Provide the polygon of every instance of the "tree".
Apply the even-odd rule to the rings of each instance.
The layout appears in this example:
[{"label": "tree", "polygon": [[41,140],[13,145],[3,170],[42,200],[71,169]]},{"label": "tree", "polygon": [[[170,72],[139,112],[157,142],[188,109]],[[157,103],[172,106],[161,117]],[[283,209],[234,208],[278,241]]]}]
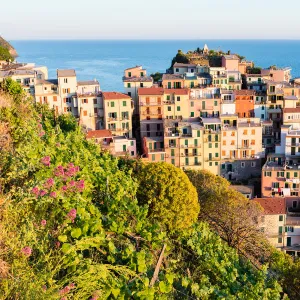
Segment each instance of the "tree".
[{"label": "tree", "polygon": [[208,171],[197,171],[189,170],[185,172],[197,190],[198,197],[201,208],[200,218],[208,222],[220,236],[224,240],[228,243],[228,245],[237,249],[239,253],[254,261],[260,259],[266,249],[264,245],[267,243],[265,238],[260,229],[257,222],[263,209],[255,202],[249,200],[240,193],[230,188],[230,184],[226,179],[216,176]]},{"label": "tree", "polygon": [[163,225],[170,231],[185,229],[190,227],[197,219],[200,208],[197,198],[197,194],[196,190],[182,170],[166,163],[150,163],[144,165],[137,176],[139,185],[137,193],[137,197],[140,204],[149,204],[149,217]]},{"label": "tree", "polygon": [[162,79],[162,75],[164,74],[157,72],[155,73],[150,75],[153,79],[154,82],[157,82]]},{"label": "tree", "polygon": [[4,60],[8,62],[8,61],[12,61],[14,60],[13,56],[12,56],[7,48],[0,46],[0,60]]},{"label": "tree", "polygon": [[172,60],[170,70],[176,62],[179,63],[189,63],[189,60],[186,54],[181,51],[183,50],[178,50],[178,53],[176,55]]}]

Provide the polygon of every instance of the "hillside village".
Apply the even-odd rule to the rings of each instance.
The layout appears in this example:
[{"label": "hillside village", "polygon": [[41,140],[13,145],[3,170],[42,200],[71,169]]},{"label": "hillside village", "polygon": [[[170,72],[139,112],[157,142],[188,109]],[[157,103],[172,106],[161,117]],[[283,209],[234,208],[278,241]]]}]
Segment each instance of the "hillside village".
[{"label": "hillside village", "polygon": [[206,44],[202,50],[187,54],[189,61],[185,63],[177,62],[156,83],[142,66],[134,66],[124,70],[123,82],[124,88],[123,92],[116,91],[102,92],[98,80],[83,81],[77,80],[76,70],[64,70],[58,69],[56,78],[48,78],[48,67],[27,63],[0,61],[0,82],[8,78],[15,80],[39,103],[49,105],[56,115],[71,114],[75,116],[86,134],[86,138],[94,141],[113,155],[140,159],[145,162],[166,162],[183,169],[201,170],[205,169],[230,181],[235,189],[241,192],[248,198],[260,203],[264,210],[264,214],[259,222],[261,227],[273,245],[294,256],[300,256],[300,200],[299,196],[300,174],[300,79],[291,79],[291,68],[276,68],[275,66],[252,73],[255,63],[243,60],[236,54],[218,54],[220,66],[210,66],[211,52]]}]

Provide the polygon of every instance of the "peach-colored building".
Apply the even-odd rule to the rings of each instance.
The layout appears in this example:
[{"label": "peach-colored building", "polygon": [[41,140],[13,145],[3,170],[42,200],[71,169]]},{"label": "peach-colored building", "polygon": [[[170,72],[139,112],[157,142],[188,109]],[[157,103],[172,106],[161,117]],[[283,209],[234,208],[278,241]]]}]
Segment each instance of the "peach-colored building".
[{"label": "peach-colored building", "polygon": [[291,68],[287,67],[288,68],[276,68],[272,67],[268,69],[263,69],[261,70],[261,74],[265,79],[277,82],[281,82],[286,81],[284,82],[289,82],[291,78]]},{"label": "peach-colored building", "polygon": [[223,56],[222,57],[222,67],[226,68],[226,70],[235,71],[239,71],[239,66],[240,60],[238,56],[236,55],[225,55]]},{"label": "peach-colored building", "polygon": [[88,140],[92,140],[96,143],[100,145],[101,149],[104,150],[108,151],[113,155],[119,156],[123,156],[136,157],[137,154],[136,149],[136,143],[135,139],[124,137],[126,136],[113,136],[111,131],[109,130],[103,129],[101,130],[93,130],[89,131],[86,135],[86,139]]},{"label": "peach-colored building", "polygon": [[104,123],[105,128],[111,130],[112,134],[118,136],[126,135],[128,137],[132,138],[132,119],[133,105],[131,97],[125,94],[117,92],[104,92],[102,93],[104,112]]}]

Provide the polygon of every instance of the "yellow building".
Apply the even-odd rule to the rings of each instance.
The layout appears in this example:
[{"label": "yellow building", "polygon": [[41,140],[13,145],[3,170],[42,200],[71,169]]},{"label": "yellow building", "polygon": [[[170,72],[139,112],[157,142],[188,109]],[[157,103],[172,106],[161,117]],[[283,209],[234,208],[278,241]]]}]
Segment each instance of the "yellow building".
[{"label": "yellow building", "polygon": [[116,92],[103,92],[102,94],[104,110],[104,120],[105,128],[111,131],[113,135],[118,136],[124,135],[125,133],[128,137],[132,137],[132,118],[133,106],[132,99],[128,95]]}]

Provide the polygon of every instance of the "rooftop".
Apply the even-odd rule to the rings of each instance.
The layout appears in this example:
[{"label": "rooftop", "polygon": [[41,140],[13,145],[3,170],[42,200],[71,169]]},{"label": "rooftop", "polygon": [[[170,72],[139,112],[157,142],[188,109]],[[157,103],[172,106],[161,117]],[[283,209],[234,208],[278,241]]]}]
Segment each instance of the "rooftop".
[{"label": "rooftop", "polygon": [[90,131],[86,134],[86,138],[88,139],[95,138],[111,138],[112,136],[112,134],[110,130],[103,129],[101,130],[94,130]]},{"label": "rooftop", "polygon": [[123,77],[123,81],[126,82],[153,82],[153,78],[150,76],[144,76],[142,77]]},{"label": "rooftop", "polygon": [[95,79],[96,80],[84,81],[78,81],[77,84],[78,86],[93,85],[99,85],[99,82]]},{"label": "rooftop", "polygon": [[237,55],[233,54],[234,55],[223,55],[223,57],[227,60],[239,60],[239,57]]},{"label": "rooftop", "polygon": [[253,186],[239,185],[230,185],[230,189],[231,188],[243,194],[248,194],[253,192]]},{"label": "rooftop", "polygon": [[247,95],[254,96],[255,94],[255,90],[235,90],[234,93],[236,95]]},{"label": "rooftop", "polygon": [[257,199],[253,199],[262,206],[264,210],[264,212],[263,214],[267,215],[271,215],[286,214],[286,203],[285,198],[255,198]]},{"label": "rooftop", "polygon": [[285,108],[283,109],[283,113],[300,113],[300,108],[299,107],[297,108]]},{"label": "rooftop", "polygon": [[74,69],[65,69],[59,70],[58,68],[57,73],[57,77],[76,77],[76,73]]},{"label": "rooftop", "polygon": [[179,74],[163,74],[162,79],[163,80],[178,80],[183,79],[183,75]]},{"label": "rooftop", "polygon": [[56,85],[58,84],[58,80],[56,79],[49,79],[47,80],[38,80],[36,81],[36,85],[44,85],[42,84],[47,85]]},{"label": "rooftop", "polygon": [[284,100],[296,100],[297,102],[298,98],[298,97],[294,95],[290,95],[288,96],[284,96]]},{"label": "rooftop", "polygon": [[173,65],[173,69],[174,67],[176,68],[185,67],[189,68],[189,67],[191,68],[196,67],[196,64],[181,63],[174,62],[176,63]]},{"label": "rooftop", "polygon": [[221,124],[221,120],[218,118],[202,118],[202,121],[204,125],[209,124]]},{"label": "rooftop", "polygon": [[109,100],[126,99],[131,99],[131,97],[126,94],[121,93],[117,92],[102,92],[102,97],[103,95],[104,100]]},{"label": "rooftop", "polygon": [[125,71],[134,69],[139,68],[140,69],[143,67],[141,65],[139,66],[132,67],[125,69]]},{"label": "rooftop", "polygon": [[138,91],[138,95],[164,95],[164,88],[158,88],[152,87],[150,88],[139,88]]}]

